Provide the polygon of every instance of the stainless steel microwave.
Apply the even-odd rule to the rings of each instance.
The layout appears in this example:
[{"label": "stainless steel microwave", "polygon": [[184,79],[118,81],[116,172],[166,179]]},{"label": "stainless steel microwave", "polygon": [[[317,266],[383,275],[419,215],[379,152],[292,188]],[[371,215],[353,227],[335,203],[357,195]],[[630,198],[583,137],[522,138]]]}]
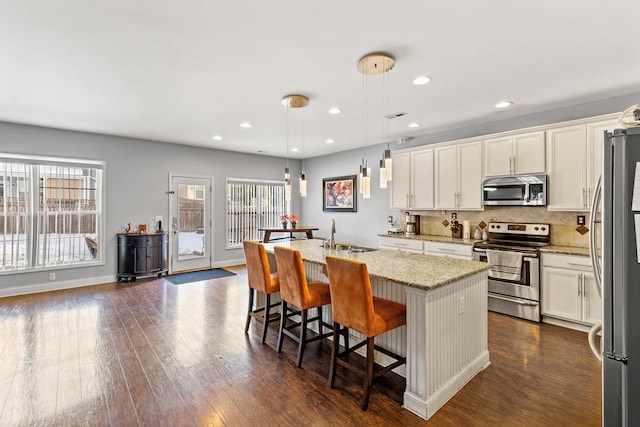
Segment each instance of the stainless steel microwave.
[{"label": "stainless steel microwave", "polygon": [[489,206],[545,206],[547,202],[547,177],[544,173],[534,175],[519,175],[495,177],[488,177],[483,179],[482,189],[483,193],[483,204]]}]

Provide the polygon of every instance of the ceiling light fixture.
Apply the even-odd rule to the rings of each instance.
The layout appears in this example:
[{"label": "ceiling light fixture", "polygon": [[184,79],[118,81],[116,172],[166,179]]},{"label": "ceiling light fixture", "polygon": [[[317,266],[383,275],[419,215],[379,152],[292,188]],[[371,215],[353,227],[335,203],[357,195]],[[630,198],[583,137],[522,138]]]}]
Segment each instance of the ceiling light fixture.
[{"label": "ceiling light fixture", "polygon": [[[363,145],[366,146],[367,136],[367,111],[366,80],[368,75],[384,74],[393,69],[395,63],[395,59],[387,53],[377,52],[365,55],[358,61],[357,66],[358,71],[363,75]],[[370,190],[371,170],[364,158],[360,167],[360,191],[364,199],[371,198]]]},{"label": "ceiling light fixture", "polygon": [[420,76],[413,80],[413,84],[416,85],[424,85],[430,82],[431,80],[431,78],[427,76]]},{"label": "ceiling light fixture", "polygon": [[[291,194],[291,183],[288,159],[289,147],[289,110],[293,108],[297,109],[306,107],[309,103],[309,99],[302,95],[288,95],[283,98],[281,102],[283,106],[287,107],[287,131],[286,135],[287,149],[287,154],[285,172],[285,201],[289,201]],[[300,177],[300,191],[302,197],[306,197],[306,175],[303,170],[301,170]],[[292,151],[299,151],[295,147]]]},{"label": "ceiling light fixture", "polygon": [[500,101],[494,106],[497,108],[505,108],[510,106],[513,105],[513,102],[509,101]]},{"label": "ceiling light fixture", "polygon": [[221,136],[217,135],[216,135],[212,137],[213,140],[220,141],[224,139]]},{"label": "ceiling light fixture", "polygon": [[336,142],[332,139],[327,139],[325,142],[325,143],[330,144],[332,144]]},{"label": "ceiling light fixture", "polygon": [[413,128],[417,128],[421,126],[419,123],[413,122],[408,125],[408,127]]},{"label": "ceiling light fixture", "polygon": [[339,108],[335,107],[332,108],[327,111],[331,114],[339,114],[343,111]]},{"label": "ceiling light fixture", "polygon": [[244,128],[251,128],[252,126],[252,124],[248,122],[244,122],[240,123],[240,126]]}]

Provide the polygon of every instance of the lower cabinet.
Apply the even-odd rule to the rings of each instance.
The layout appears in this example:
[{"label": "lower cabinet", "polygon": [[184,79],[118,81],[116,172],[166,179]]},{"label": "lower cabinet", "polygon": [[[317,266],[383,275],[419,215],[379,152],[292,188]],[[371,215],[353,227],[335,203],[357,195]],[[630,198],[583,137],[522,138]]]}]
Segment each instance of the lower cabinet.
[{"label": "lower cabinet", "polygon": [[118,279],[123,280],[134,280],[138,278],[149,277],[155,276],[160,277],[168,272],[167,265],[167,233],[159,233],[157,234],[134,235],[130,234],[118,234]]},{"label": "lower cabinet", "polygon": [[456,244],[444,242],[430,241],[425,241],[425,254],[439,256],[444,256],[472,261],[472,252],[473,248],[472,245],[460,244]]},{"label": "lower cabinet", "polygon": [[468,260],[472,260],[472,246],[464,244],[456,244],[452,243],[427,240],[422,240],[406,238],[380,236],[380,249],[386,249],[397,250],[406,252],[449,257]]},{"label": "lower cabinet", "polygon": [[422,240],[400,238],[394,237],[389,237],[379,236],[380,246],[381,249],[388,249],[402,251],[410,253],[417,253],[421,254],[424,253]]},{"label": "lower cabinet", "polygon": [[601,299],[598,293],[593,274],[590,259],[586,257],[567,255],[542,253],[541,303],[542,315],[585,325],[592,325],[601,321]]}]

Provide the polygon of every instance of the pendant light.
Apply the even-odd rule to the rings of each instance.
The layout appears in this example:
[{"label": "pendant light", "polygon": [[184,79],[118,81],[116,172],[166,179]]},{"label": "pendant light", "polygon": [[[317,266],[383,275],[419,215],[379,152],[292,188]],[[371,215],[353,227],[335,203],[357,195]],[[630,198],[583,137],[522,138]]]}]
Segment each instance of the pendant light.
[{"label": "pendant light", "polygon": [[[301,169],[299,178],[299,182],[300,196],[303,197],[307,197],[307,187],[306,174],[304,171],[304,158],[301,161]],[[304,157],[305,153],[305,123],[303,119],[302,124],[302,156]]]},{"label": "pendant light", "polygon": [[380,188],[383,189],[387,188],[388,176],[387,170],[385,164],[385,160],[384,158],[380,160]]},{"label": "pendant light", "polygon": [[[303,108],[307,106],[309,102],[308,98],[302,95],[288,95],[283,98],[281,102],[283,106],[287,107],[286,130],[286,164],[284,177],[285,179],[285,201],[289,201],[291,197],[291,179],[289,167],[289,110],[292,108]],[[302,178],[305,174],[301,172],[301,194],[302,192]],[[305,182],[304,187],[306,197],[306,175],[304,178]]]},{"label": "pendant light", "polygon": [[[383,153],[383,157],[380,166],[380,188],[387,188],[387,182],[392,180],[392,162],[389,144],[387,142],[387,149]],[[385,90],[385,79],[387,82],[389,78],[389,74],[385,72],[382,77],[382,100],[383,114],[385,113],[389,104],[388,95]],[[389,126],[385,116],[382,120],[382,141],[389,140]]]},{"label": "pendant light", "polygon": [[[368,75],[383,74],[387,72],[393,68],[395,64],[395,60],[391,55],[380,52],[366,54],[358,61],[357,66],[358,71],[363,75],[363,145],[366,146],[367,136],[367,108],[366,85],[366,79]],[[370,188],[371,170],[363,158],[363,162],[360,167],[360,178],[361,183],[360,190],[363,198],[370,198]],[[381,173],[380,184],[381,188],[386,188],[386,184],[389,179],[389,175],[386,167],[387,163],[385,157],[382,157],[385,165],[382,169],[382,162],[380,163],[381,167]],[[391,160],[389,151],[389,161]]]}]

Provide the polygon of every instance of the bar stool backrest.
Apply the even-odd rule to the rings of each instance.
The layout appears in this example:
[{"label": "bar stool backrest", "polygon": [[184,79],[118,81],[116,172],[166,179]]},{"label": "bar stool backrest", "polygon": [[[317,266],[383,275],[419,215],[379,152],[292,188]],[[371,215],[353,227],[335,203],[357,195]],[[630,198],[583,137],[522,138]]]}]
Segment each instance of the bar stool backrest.
[{"label": "bar stool backrest", "polygon": [[332,303],[332,311],[333,321],[346,327],[357,331],[369,337],[376,335],[375,324],[375,316],[370,280],[366,264],[358,261],[345,259],[327,255],[326,260]]},{"label": "bar stool backrest", "polygon": [[243,246],[245,255],[248,280],[249,286],[266,294],[270,294],[278,291],[278,285],[271,280],[271,274],[266,251],[263,244],[258,242],[247,240],[243,240]]},{"label": "bar stool backrest", "polygon": [[294,249],[279,246],[275,246],[274,250],[280,281],[280,291],[282,299],[295,306],[304,309],[308,308],[311,297],[310,296],[303,261],[300,252]]}]

